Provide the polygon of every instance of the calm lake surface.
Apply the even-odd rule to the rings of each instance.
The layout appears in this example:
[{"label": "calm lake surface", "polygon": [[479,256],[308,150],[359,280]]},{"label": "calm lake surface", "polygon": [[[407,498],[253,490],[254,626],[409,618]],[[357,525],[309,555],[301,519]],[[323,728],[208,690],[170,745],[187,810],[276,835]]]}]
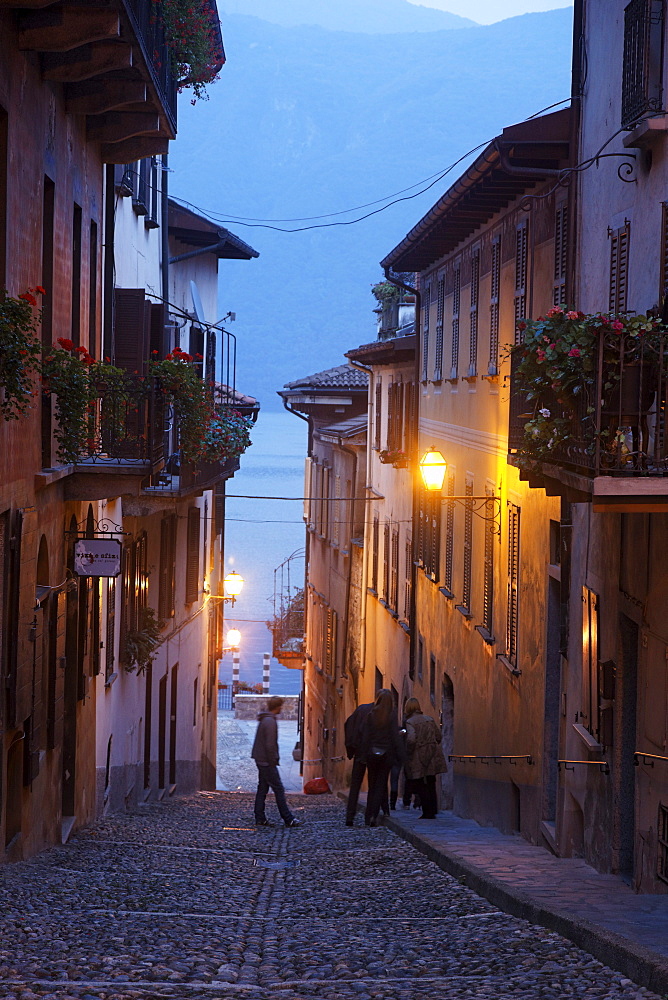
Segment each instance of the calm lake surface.
[{"label": "calm lake surface", "polygon": [[[242,635],[240,650],[240,679],[248,683],[261,682],[263,653],[272,651],[272,636],[265,623],[273,616],[274,569],[295,551],[304,549],[303,501],[272,499],[236,499],[232,495],[279,497],[302,497],[304,486],[304,462],[307,446],[307,424],[286,412],[261,412],[252,433],[252,447],[241,457],[241,469],[227,484],[225,556],[227,573],[233,568],[245,578],[245,586],[233,609],[227,604],[226,628],[237,627]],[[287,669],[271,658],[271,694],[298,694],[301,689],[302,671]],[[304,557],[292,561],[292,585],[303,587]],[[232,674],[232,654],[224,654],[220,675],[223,683],[230,683]]]}]

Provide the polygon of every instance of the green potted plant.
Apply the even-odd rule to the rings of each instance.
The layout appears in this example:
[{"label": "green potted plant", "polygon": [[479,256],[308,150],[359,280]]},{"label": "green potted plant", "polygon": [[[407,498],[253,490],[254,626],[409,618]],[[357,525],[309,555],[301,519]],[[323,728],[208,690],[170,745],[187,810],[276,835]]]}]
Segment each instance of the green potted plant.
[{"label": "green potted plant", "polygon": [[179,90],[191,89],[195,98],[206,98],[206,86],[216,80],[224,59],[217,29],[213,19],[212,4],[207,0],[153,0],[159,7],[165,31],[165,37]]},{"label": "green potted plant", "polygon": [[27,290],[15,298],[8,295],[5,290],[0,297],[0,412],[5,421],[17,419],[26,413],[35,394],[35,379],[38,372],[41,348],[37,335],[37,327],[41,318],[41,311],[35,311],[38,304],[34,294],[46,294],[41,286]]},{"label": "green potted plant", "polygon": [[251,444],[250,433],[253,421],[236,411],[218,407],[215,414],[209,421],[202,436],[202,457],[208,462],[224,461],[237,457],[245,451]]},{"label": "green potted plant", "polygon": [[124,638],[124,648],[123,659],[126,672],[142,673],[155,658],[155,651],[161,641],[161,625],[153,608],[147,606],[140,609],[136,628],[126,632]]}]

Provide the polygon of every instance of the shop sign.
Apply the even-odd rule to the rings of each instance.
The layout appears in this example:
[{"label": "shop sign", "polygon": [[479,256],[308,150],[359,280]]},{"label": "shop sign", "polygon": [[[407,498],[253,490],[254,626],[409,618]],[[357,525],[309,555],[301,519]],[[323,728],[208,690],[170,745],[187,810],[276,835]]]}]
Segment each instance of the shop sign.
[{"label": "shop sign", "polygon": [[117,577],[121,570],[121,542],[117,539],[98,539],[80,539],[75,542],[74,549],[74,570],[77,576],[110,577]]}]

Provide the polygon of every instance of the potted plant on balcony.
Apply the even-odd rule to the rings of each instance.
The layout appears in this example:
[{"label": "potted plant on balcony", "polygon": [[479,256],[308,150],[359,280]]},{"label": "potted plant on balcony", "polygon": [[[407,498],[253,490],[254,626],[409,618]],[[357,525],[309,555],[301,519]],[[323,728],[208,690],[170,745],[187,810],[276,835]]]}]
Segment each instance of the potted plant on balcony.
[{"label": "potted plant on balcony", "polygon": [[388,304],[392,302],[398,302],[401,295],[401,290],[395,285],[388,281],[384,280],[376,283],[371,286],[372,293],[378,302],[382,305]]},{"label": "potted plant on balcony", "polygon": [[26,290],[14,299],[5,292],[0,296],[0,412],[5,420],[17,419],[26,412],[35,393],[35,378],[39,365],[41,346],[37,338],[37,326],[41,318],[41,312],[34,312],[38,304],[34,294],[44,295],[44,289],[40,286]]},{"label": "potted plant on balcony", "polygon": [[249,417],[245,417],[236,410],[228,410],[223,407],[218,407],[213,417],[209,420],[202,437],[202,458],[208,462],[225,461],[235,458],[242,454],[251,444],[250,433],[253,422]]},{"label": "potted plant on balcony", "polygon": [[219,29],[214,21],[215,9],[209,0],[155,0],[159,5],[165,32],[165,37],[179,89],[192,89],[195,98],[206,98],[206,85],[216,80],[224,59],[220,41]]},{"label": "potted plant on balcony", "polygon": [[402,449],[387,449],[379,452],[379,458],[382,464],[391,464],[396,468],[406,468],[408,465],[408,456]]},{"label": "potted plant on balcony", "polygon": [[[518,326],[523,342],[509,350],[514,356],[513,391],[520,393],[529,406],[524,427],[524,445],[518,456],[521,465],[528,466],[550,457],[576,437],[585,443],[589,453],[594,451],[597,436],[604,447],[619,446],[620,427],[637,425],[652,406],[659,378],[666,375],[666,360],[663,353],[664,328],[658,319],[644,315],[586,314],[556,306],[536,321],[523,321]],[[602,377],[599,388],[599,358]]]},{"label": "potted plant on balcony", "polygon": [[142,673],[155,658],[155,651],[161,640],[161,625],[153,608],[147,606],[139,609],[137,628],[126,631],[124,638],[123,662],[127,672],[133,672]]},{"label": "potted plant on balcony", "polygon": [[158,360],[155,355],[149,366],[149,374],[156,379],[169,404],[173,405],[177,417],[179,429],[179,443],[183,459],[188,462],[196,462],[202,456],[202,437],[204,429],[209,425],[213,415],[213,403],[207,386],[203,381],[193,363],[197,358],[177,348],[162,360]]}]

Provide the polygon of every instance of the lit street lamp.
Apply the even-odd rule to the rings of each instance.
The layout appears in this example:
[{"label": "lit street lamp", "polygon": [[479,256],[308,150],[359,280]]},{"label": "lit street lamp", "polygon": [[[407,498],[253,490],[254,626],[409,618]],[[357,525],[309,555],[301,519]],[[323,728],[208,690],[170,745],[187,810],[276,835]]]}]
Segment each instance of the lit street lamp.
[{"label": "lit street lamp", "polygon": [[230,651],[234,651],[238,649],[241,641],[241,634],[239,630],[235,628],[231,628],[233,629],[228,630],[226,638]]},{"label": "lit street lamp", "polygon": [[[490,522],[490,531],[500,537],[501,531],[500,523],[501,517],[501,497],[493,494],[482,496],[454,496],[448,495],[440,498],[441,502],[457,501],[486,522]],[[441,492],[447,469],[447,463],[442,453],[432,446],[423,456],[419,463],[420,472],[425,489],[429,492]],[[493,508],[493,514],[488,512]]]}]

